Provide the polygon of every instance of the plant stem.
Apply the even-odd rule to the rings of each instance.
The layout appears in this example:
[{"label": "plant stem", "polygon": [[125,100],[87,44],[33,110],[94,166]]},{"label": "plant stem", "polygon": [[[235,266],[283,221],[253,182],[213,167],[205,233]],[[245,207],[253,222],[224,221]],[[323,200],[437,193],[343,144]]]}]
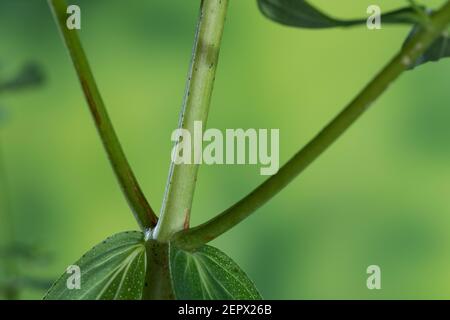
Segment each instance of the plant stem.
[{"label": "plant stem", "polygon": [[[180,118],[179,128],[188,130],[193,138],[194,121],[201,121],[204,126],[207,119],[213,88],[224,26],[228,4],[228,0],[202,0],[200,10],[187,86]],[[181,164],[177,165],[172,161],[159,221],[152,238],[162,242],[168,241],[173,234],[188,226],[190,214],[197,177],[198,169],[198,164]]]},{"label": "plant stem", "polygon": [[163,243],[153,240],[148,240],[145,245],[147,252],[147,263],[146,278],[144,287],[142,300],[175,300],[170,276],[169,259],[169,243]]},{"label": "plant stem", "polygon": [[310,142],[283,166],[276,175],[272,176],[244,198],[211,220],[197,227],[180,232],[174,236],[173,240],[177,245],[186,249],[193,249],[214,239],[239,223],[272,198],[285,187],[317,158],[351,126],[369,107],[410,65],[416,61],[443,31],[450,21],[450,0],[443,7],[432,16],[429,22],[404,47],[382,71],[369,83],[355,99]]},{"label": "plant stem", "polygon": [[83,49],[76,30],[69,30],[66,26],[67,13],[66,15],[67,5],[64,0],[48,0],[50,8],[52,9],[53,13],[71,57],[96,126],[114,171],[121,186],[123,192],[131,208],[138,223],[143,230],[154,227],[157,222],[157,218],[147,201],[137,181],[127,160],[114,129],[97,86],[85,53]]}]

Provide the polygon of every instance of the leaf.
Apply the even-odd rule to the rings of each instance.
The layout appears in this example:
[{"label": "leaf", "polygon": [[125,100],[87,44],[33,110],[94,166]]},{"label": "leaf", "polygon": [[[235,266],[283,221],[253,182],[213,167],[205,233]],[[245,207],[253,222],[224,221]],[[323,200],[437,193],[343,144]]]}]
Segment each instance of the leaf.
[{"label": "leaf", "polygon": [[[0,247],[0,258],[3,260],[23,261],[29,264],[34,263],[32,264],[47,263],[52,257],[47,253],[42,251],[38,248],[33,245],[26,244],[22,243],[13,243],[4,247]],[[1,117],[1,111],[0,114]]]},{"label": "leaf", "polygon": [[18,280],[19,286],[22,288],[28,288],[37,290],[41,290],[45,292],[49,287],[52,283],[53,282],[47,279],[41,279],[36,277],[26,276],[21,276]]},{"label": "leaf", "polygon": [[[268,18],[282,24],[295,27],[304,28],[313,28],[318,29],[322,28],[345,27],[360,25],[365,25],[368,18],[352,20],[343,20],[332,17],[322,12],[305,0],[258,0],[258,5],[261,12]],[[382,15],[382,23],[415,23],[418,21],[417,12],[411,7],[395,10]]]},{"label": "leaf", "polygon": [[44,74],[41,67],[37,63],[31,62],[25,65],[24,65],[22,69],[14,78],[4,82],[0,82],[0,91],[12,91],[24,89],[35,86],[40,85],[44,82]]},{"label": "leaf", "polygon": [[170,261],[170,270],[174,292],[177,299],[186,300],[257,300],[262,298],[255,287],[253,283],[234,261],[221,251],[213,247],[205,245],[193,252],[184,251],[171,244],[169,249]]},{"label": "leaf", "polygon": [[2,288],[14,288],[20,290],[25,288],[38,290],[43,291],[47,290],[52,283],[52,281],[45,279],[41,279],[37,277],[31,276],[25,276],[22,275],[18,276],[10,277],[6,280],[0,280],[0,292]]},{"label": "leaf", "polygon": [[[436,62],[442,59],[450,57],[450,26],[448,30],[442,33],[425,52],[425,53],[416,60],[413,64],[409,66],[409,71],[420,65],[424,64],[428,62]],[[417,24],[412,30],[408,36],[404,44],[405,46],[409,42],[412,37],[419,31],[421,27]]]},{"label": "leaf", "polygon": [[47,294],[43,299],[50,300],[136,300],[141,299],[145,280],[146,260],[146,252],[144,242],[144,235],[140,232],[124,232],[112,236],[96,246],[88,252],[78,261],[74,265],[79,266],[81,271],[81,284],[80,289],[68,289],[67,285],[67,281],[73,274],[64,274],[56,281]]}]

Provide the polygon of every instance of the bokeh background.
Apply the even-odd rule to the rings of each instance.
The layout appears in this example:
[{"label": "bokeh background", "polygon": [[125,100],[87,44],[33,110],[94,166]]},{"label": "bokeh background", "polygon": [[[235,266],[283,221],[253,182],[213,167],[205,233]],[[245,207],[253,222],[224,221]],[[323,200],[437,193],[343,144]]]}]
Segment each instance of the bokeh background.
[{"label": "bokeh background", "polygon": [[[290,186],[246,221],[213,243],[237,261],[255,282],[266,299],[337,299],[450,298],[450,93],[449,88],[450,60],[423,66],[402,76],[357,124]],[[12,205],[10,212],[2,212],[0,223],[0,246],[17,248],[0,256],[3,264],[15,256],[13,272],[43,282],[55,279],[82,254],[111,234],[138,228],[116,182],[92,122],[72,66],[44,0],[0,0],[0,78],[12,77],[29,61],[39,63],[47,78],[41,87],[19,92],[6,92],[0,95],[3,120],[0,134]],[[275,24],[261,16],[254,0],[231,1],[208,126],[219,128],[280,128],[281,159],[283,163],[319,131],[374,75],[398,50],[409,29],[405,26],[384,27],[374,32],[363,28],[316,31],[292,29]],[[171,144],[170,135],[177,125],[185,84],[199,4],[199,0],[72,0],[82,8],[82,39],[112,119],[131,163],[153,207],[159,211],[169,167]],[[192,217],[192,225],[203,222],[229,206],[264,180],[257,166],[201,166]],[[365,17],[368,5],[377,3],[386,11],[406,4],[404,0],[313,0],[315,4],[339,17]],[[366,267],[374,263],[382,268],[382,289],[370,291],[366,286]],[[45,289],[22,289],[17,297],[24,299],[40,299]],[[0,281],[11,279],[11,269],[0,268]],[[22,245],[29,249],[26,255],[17,254]],[[443,2],[429,0],[427,4],[436,5]]]}]

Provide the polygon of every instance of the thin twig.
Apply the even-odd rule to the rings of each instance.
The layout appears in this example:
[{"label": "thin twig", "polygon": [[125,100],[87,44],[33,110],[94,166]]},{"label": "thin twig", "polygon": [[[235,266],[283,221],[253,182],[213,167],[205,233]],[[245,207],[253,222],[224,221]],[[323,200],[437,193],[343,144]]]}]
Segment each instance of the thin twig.
[{"label": "thin twig", "polygon": [[71,57],[92,115],[102,141],[114,171],[121,186],[123,192],[130,206],[134,213],[136,219],[142,229],[153,228],[157,222],[157,218],[147,201],[137,181],[127,160],[114,129],[100,94],[90,67],[85,53],[83,49],[76,30],[69,30],[66,26],[67,12],[67,3],[63,0],[48,0],[53,13]]}]

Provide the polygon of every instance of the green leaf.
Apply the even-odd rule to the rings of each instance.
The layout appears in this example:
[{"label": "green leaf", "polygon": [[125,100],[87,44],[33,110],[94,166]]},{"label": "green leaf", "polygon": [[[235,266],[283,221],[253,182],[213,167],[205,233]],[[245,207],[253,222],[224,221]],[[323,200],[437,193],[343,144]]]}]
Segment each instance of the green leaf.
[{"label": "green leaf", "polygon": [[[417,59],[409,68],[410,70],[420,65],[424,64],[428,62],[435,62],[440,60],[446,58],[450,57],[450,26],[447,31],[443,33],[433,43],[425,52],[422,56]],[[408,43],[414,34],[415,34],[419,31],[421,27],[417,25],[413,29],[408,36],[406,40],[404,46]]]},{"label": "green leaf", "polygon": [[44,73],[42,69],[37,63],[32,62],[23,66],[22,70],[13,78],[7,81],[0,83],[0,91],[14,91],[28,88],[36,86],[43,84],[44,80],[45,80]]},{"label": "green leaf", "polygon": [[137,300],[141,299],[145,280],[146,260],[146,252],[144,242],[144,235],[140,232],[124,232],[112,236],[96,246],[88,252],[78,261],[73,264],[80,268],[81,272],[81,284],[80,289],[68,289],[67,282],[73,274],[63,274],[52,286],[44,299],[49,300]]},{"label": "green leaf", "polygon": [[[28,264],[33,263],[39,264],[40,263],[45,263],[49,261],[52,257],[48,253],[44,252],[38,248],[36,246],[22,243],[14,243],[0,248],[0,259],[5,260],[14,260],[24,262]],[[0,110],[0,121],[1,119],[1,108]]]},{"label": "green leaf", "polygon": [[186,300],[253,300],[262,299],[253,283],[234,261],[221,251],[213,247],[205,245],[193,252],[184,251],[171,244],[169,249],[170,259],[170,269],[173,288],[177,299]]},{"label": "green leaf", "polygon": [[[316,29],[323,28],[346,27],[366,24],[367,18],[352,20],[343,20],[332,17],[322,12],[305,0],[258,0],[258,5],[261,12],[268,18],[279,23],[290,26],[302,28],[314,28]],[[381,19],[382,23],[418,23],[418,15],[417,11],[410,7],[399,9],[382,15]]]}]

